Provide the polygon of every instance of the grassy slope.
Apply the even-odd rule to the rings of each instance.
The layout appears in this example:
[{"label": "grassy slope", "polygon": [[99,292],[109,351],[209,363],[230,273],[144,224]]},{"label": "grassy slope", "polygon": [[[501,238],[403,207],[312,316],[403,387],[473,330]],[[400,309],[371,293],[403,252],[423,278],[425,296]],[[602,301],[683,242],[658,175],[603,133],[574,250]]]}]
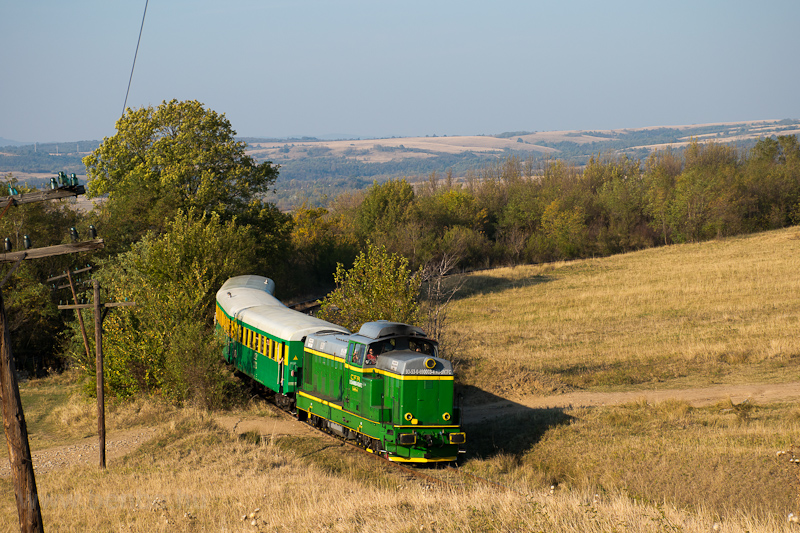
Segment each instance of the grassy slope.
[{"label": "grassy slope", "polygon": [[[469,276],[464,297],[454,307],[452,315],[464,392],[478,401],[489,393],[505,399],[579,389],[603,391],[704,386],[713,383],[800,382],[800,338],[796,335],[800,321],[800,229],[792,228],[753,236],[643,251],[604,259],[480,272]],[[634,498],[670,502],[690,508],[706,507],[725,517],[739,512],[765,516],[793,510],[800,496],[797,469],[776,452],[800,446],[800,409],[790,403],[765,406],[722,404],[697,410],[680,400],[654,405],[641,402],[625,406],[592,409],[532,410],[511,420],[502,418],[470,428],[473,448],[488,454],[469,463],[479,470],[532,487],[550,482],[585,489],[624,491]]]},{"label": "grassy slope", "polygon": [[[724,531],[794,531],[785,516],[798,508],[800,469],[788,462],[792,451],[800,452],[800,409],[790,404],[734,405],[729,402],[698,410],[679,400],[652,405],[645,402],[590,409],[537,409],[467,427],[470,451],[462,467],[504,483],[514,490],[506,492],[470,487],[460,494],[426,488],[397,476],[320,439],[292,437],[274,442],[235,436],[221,429],[205,414],[172,411],[161,435],[104,472],[82,466],[37,476],[49,531],[123,530],[128,531],[197,531],[205,529],[247,531],[709,531],[719,521]],[[672,387],[751,381],[798,381],[798,341],[794,336],[800,309],[797,283],[798,229],[791,229],[751,237],[647,251],[601,260],[471,274],[466,291],[453,310],[452,326],[464,338],[459,355],[463,389],[469,393],[477,388],[507,398],[578,388],[597,390]],[[66,397],[78,384],[39,382],[22,387],[35,447],[76,438],[94,426],[92,410]],[[117,427],[157,423],[159,407],[145,404],[116,410]],[[0,530],[14,530],[15,512],[11,482],[0,478]],[[258,508],[253,518],[241,519]]]},{"label": "grassy slope", "polygon": [[757,235],[647,250],[603,259],[495,270],[471,275],[466,283],[464,297],[453,307],[451,323],[454,336],[459,339],[459,355],[464,383],[505,396],[519,396],[571,389],[618,390],[647,386],[678,388],[712,384],[763,381],[791,381],[800,379],[800,337],[796,336],[800,320],[800,227]]}]

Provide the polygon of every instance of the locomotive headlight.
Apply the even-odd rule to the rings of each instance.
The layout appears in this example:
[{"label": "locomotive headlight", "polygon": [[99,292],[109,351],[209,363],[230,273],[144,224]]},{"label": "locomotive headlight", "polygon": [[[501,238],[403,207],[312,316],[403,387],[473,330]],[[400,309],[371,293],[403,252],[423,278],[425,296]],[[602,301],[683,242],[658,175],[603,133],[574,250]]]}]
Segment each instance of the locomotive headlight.
[{"label": "locomotive headlight", "polygon": [[416,436],[415,432],[410,434],[402,434],[398,435],[398,443],[402,445],[412,445],[416,444]]},{"label": "locomotive headlight", "polygon": [[448,421],[450,420],[451,416],[448,412],[445,412],[442,416],[443,420]]},{"label": "locomotive headlight", "polygon": [[407,412],[404,416],[404,418],[405,420],[410,422],[413,418],[413,415],[409,412]]},{"label": "locomotive headlight", "polygon": [[433,369],[436,365],[436,360],[431,358],[429,358],[424,361],[425,368],[429,369]]},{"label": "locomotive headlight", "polygon": [[450,433],[449,436],[449,440],[451,444],[464,444],[466,441],[465,433],[461,432],[462,433]]}]

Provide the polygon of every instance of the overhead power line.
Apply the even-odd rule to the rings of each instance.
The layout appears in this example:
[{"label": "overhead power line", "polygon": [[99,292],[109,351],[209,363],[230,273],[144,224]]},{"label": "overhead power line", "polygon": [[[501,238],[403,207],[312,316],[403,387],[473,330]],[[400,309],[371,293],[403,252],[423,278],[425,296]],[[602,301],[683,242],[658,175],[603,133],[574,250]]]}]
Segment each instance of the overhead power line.
[{"label": "overhead power line", "polygon": [[146,0],[145,7],[140,28],[140,30],[135,53],[132,66],[127,89],[124,103],[122,113],[123,116],[127,107],[127,101],[129,93],[136,61],[138,55],[138,51],[140,42],[148,4],[150,0]]}]

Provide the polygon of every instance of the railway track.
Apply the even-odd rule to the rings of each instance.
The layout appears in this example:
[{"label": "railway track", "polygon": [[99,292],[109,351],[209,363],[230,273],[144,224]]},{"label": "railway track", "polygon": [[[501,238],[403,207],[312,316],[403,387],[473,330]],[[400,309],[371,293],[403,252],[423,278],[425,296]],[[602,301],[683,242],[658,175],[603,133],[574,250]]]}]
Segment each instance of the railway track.
[{"label": "railway track", "polygon": [[299,421],[294,415],[273,402],[268,401],[269,408],[278,416],[298,424],[303,424],[314,429],[316,433],[340,444],[346,445],[347,449],[366,456],[371,460],[375,461],[387,470],[398,473],[407,479],[416,481],[429,488],[437,487],[457,491],[467,490],[478,485],[484,485],[501,490],[513,490],[506,486],[465,471],[457,466],[438,464],[413,467],[392,461],[378,454],[373,453],[353,442],[316,427],[308,423]]}]

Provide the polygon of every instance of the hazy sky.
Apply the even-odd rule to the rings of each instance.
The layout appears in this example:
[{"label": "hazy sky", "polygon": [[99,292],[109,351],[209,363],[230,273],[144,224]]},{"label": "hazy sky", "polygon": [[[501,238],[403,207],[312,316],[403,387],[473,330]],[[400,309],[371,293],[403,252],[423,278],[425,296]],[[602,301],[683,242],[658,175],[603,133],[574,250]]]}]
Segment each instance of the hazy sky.
[{"label": "hazy sky", "polygon": [[[800,117],[800,4],[797,0],[541,1],[227,0],[152,0],[149,4],[128,102],[128,107],[154,106],[167,99],[195,99],[228,117],[239,136],[357,135],[362,137],[489,134],[521,130],[600,129]],[[29,142],[88,140],[113,135],[115,120],[121,115],[144,7],[145,0],[0,0],[0,137]]]}]

